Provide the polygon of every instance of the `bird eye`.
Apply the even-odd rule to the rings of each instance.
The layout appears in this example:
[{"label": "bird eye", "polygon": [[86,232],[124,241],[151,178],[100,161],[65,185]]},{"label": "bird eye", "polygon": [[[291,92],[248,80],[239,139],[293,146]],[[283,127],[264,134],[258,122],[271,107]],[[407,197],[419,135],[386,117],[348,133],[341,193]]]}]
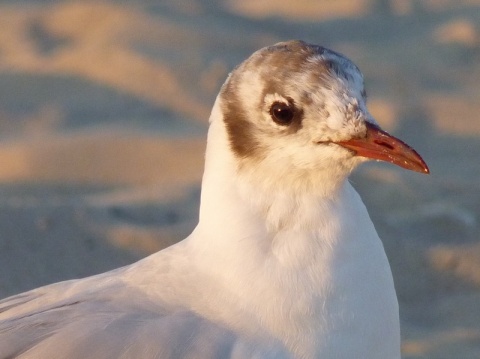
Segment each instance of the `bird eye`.
[{"label": "bird eye", "polygon": [[276,102],[272,104],[270,110],[270,114],[274,122],[280,125],[286,126],[291,123],[293,119],[295,114],[293,105],[281,102]]}]

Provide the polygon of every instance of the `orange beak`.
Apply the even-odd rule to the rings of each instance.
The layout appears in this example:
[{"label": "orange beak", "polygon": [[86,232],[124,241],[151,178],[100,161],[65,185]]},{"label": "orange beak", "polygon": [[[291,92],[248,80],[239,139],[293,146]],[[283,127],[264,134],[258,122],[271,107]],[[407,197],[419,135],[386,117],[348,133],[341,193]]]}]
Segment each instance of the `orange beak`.
[{"label": "orange beak", "polygon": [[382,130],[376,125],[366,122],[367,130],[366,136],[362,138],[355,138],[345,141],[335,142],[339,145],[353,151],[356,155],[378,160],[386,161],[404,168],[410,170],[426,174],[430,173],[428,166],[417,152],[401,140],[393,136]]}]

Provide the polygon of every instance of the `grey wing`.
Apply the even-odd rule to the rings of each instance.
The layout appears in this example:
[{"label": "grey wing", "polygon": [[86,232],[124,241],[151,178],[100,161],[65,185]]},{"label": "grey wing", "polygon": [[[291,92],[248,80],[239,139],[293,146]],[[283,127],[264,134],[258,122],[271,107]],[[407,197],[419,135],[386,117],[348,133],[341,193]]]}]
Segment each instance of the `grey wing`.
[{"label": "grey wing", "polygon": [[[201,317],[191,311],[179,308],[169,310],[145,301],[123,300],[125,293],[119,293],[118,298],[104,297],[97,295],[91,298],[78,295],[52,303],[38,291],[31,291],[0,302],[0,358],[38,359],[49,358],[87,359],[112,358],[126,359],[146,358],[172,359],[183,358],[210,359],[287,358],[281,351],[269,345],[265,348],[244,338],[225,327]],[[8,316],[9,311],[15,314]],[[134,296],[136,292],[128,295]]]}]

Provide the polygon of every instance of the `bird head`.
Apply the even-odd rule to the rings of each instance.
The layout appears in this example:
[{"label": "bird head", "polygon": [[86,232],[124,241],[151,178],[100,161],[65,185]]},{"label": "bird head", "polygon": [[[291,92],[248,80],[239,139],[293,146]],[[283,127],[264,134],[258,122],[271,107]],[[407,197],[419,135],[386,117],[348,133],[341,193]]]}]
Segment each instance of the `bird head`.
[{"label": "bird head", "polygon": [[370,159],[386,161],[407,169],[423,173],[429,173],[429,169],[421,157],[409,146],[397,138],[382,130],[368,111],[363,76],[358,67],[343,55],[317,45],[311,45],[301,41],[290,41],[276,44],[257,51],[233,71],[223,86],[219,96],[222,115],[231,150],[238,163],[239,172],[271,179],[267,186],[281,184],[296,187],[318,188],[328,183],[336,183],[347,177],[358,164]]}]

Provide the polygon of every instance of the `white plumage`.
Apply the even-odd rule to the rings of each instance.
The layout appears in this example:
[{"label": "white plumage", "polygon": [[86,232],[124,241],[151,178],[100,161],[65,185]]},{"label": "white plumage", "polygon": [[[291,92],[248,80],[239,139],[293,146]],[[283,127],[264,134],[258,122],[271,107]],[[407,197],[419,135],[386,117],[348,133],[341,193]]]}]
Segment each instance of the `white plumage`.
[{"label": "white plumage", "polygon": [[400,358],[400,342],[398,306],[389,265],[381,242],[362,202],[346,178],[354,167],[368,157],[384,160],[418,171],[428,172],[427,167],[416,153],[399,140],[378,129],[367,110],[362,76],[357,67],[345,57],[327,49],[292,40],[259,50],[232,72],[220,92],[211,114],[202,191],[199,224],[191,235],[177,244],[129,266],[88,278],[58,283],[14,296],[0,302],[0,358],[79,358],[196,358],[200,359],[243,358],[358,358],[373,359]]}]

